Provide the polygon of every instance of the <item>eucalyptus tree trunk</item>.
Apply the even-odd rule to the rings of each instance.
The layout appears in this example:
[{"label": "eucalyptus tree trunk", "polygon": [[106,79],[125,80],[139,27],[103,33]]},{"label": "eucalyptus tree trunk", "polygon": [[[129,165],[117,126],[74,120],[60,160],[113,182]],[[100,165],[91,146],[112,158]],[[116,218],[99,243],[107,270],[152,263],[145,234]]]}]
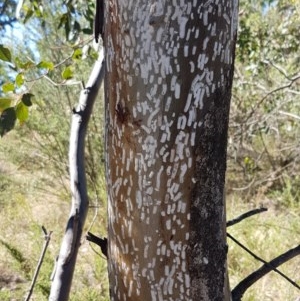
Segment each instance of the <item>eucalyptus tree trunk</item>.
[{"label": "eucalyptus tree trunk", "polygon": [[226,284],[226,247],[224,190],[228,120],[230,103],[237,24],[238,0],[212,0],[208,1],[192,0],[180,1],[108,0],[105,7],[106,95],[106,136],[108,203],[108,264],[111,300],[153,301],[158,300],[227,300],[229,289]]}]

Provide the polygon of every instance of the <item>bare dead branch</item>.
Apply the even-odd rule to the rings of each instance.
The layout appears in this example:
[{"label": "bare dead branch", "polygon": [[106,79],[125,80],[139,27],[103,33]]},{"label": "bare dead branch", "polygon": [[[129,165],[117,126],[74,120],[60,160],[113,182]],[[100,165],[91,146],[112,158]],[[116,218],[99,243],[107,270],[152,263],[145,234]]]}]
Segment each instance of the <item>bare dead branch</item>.
[{"label": "bare dead branch", "polygon": [[[261,268],[263,270],[262,274],[254,275],[257,279],[256,278],[253,282],[251,274],[240,283],[232,292],[232,301],[240,301],[244,293],[251,285],[262,277],[269,272],[273,271],[277,273],[298,289],[300,289],[300,286],[298,285],[292,280],[283,273],[277,269],[277,267],[292,258],[299,254],[300,254],[300,246],[297,247],[277,257],[270,262],[264,260],[254,253],[228,233],[227,232],[227,236],[248,253],[257,260],[265,264]],[[251,278],[246,280],[249,276]],[[238,286],[241,284],[240,288]],[[284,254],[289,253],[286,255]],[[267,271],[265,270],[270,269]],[[275,260],[275,265],[274,263]]]},{"label": "bare dead branch", "polygon": [[51,237],[52,232],[51,230],[48,234],[45,227],[43,225],[42,227],[42,232],[43,230],[45,240],[39,260],[35,270],[34,274],[30,287],[29,291],[25,299],[23,300],[28,301],[29,301],[33,292],[33,291],[37,278],[45,256]]},{"label": "bare dead branch", "polygon": [[[300,254],[300,245],[298,245],[298,246],[292,249],[291,249],[275,258],[269,262],[265,263],[264,265],[241,281],[232,291],[232,300],[235,301],[240,301],[242,298],[246,290],[257,281],[268,273],[276,268],[282,264],[290,260],[296,256]],[[293,281],[289,279],[288,281],[293,285],[300,290],[300,287]]]},{"label": "bare dead branch", "polygon": [[96,236],[90,232],[88,232],[86,236],[86,239],[91,242],[92,242],[100,247],[101,251],[106,258],[108,257],[107,248],[107,238],[101,238]]},{"label": "bare dead branch", "polygon": [[226,223],[226,227],[229,227],[236,224],[249,217],[260,213],[268,210],[267,208],[261,207],[263,208],[259,208],[251,210],[243,214],[236,218],[231,220]]},{"label": "bare dead branch", "polygon": [[50,295],[49,300],[54,301],[68,301],[70,290],[82,233],[88,210],[89,200],[88,200],[84,160],[85,140],[87,128],[88,124],[97,95],[104,77],[104,73],[103,52],[101,52],[98,61],[96,61],[86,86],[80,93],[79,104],[73,111],[70,140],[69,160],[70,170],[70,182],[72,198],[72,203],[71,210],[66,229],[61,246],[60,253],[57,259],[56,266],[53,275]]}]

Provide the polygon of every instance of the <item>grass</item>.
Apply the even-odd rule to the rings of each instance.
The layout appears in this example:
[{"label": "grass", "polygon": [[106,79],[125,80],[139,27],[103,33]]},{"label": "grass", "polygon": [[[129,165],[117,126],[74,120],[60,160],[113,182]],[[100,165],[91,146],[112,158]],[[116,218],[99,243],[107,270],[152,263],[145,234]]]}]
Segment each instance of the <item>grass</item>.
[{"label": "grass", "polygon": [[[61,180],[54,177],[55,173],[51,168],[51,162],[43,159],[37,148],[34,154],[28,145],[19,139],[17,132],[12,132],[0,141],[0,164],[1,168],[0,179],[0,205],[1,209],[0,236],[0,300],[23,300],[29,287],[44,241],[41,228],[43,224],[48,231],[53,231],[51,241],[31,300],[45,301],[49,292],[50,276],[52,272],[54,260],[58,253],[63,232],[69,212],[69,203],[70,197],[66,194]],[[108,286],[106,272],[106,261],[97,254],[87,241],[83,238],[78,259],[78,265],[75,272],[73,289],[70,300],[108,300]],[[100,225],[96,223],[91,230],[96,233],[103,233],[106,224]],[[91,227],[95,213],[95,209],[91,208],[86,227]],[[103,214],[104,209],[100,205],[99,215]],[[102,218],[98,216],[97,220],[101,222]],[[67,179],[63,180],[67,183]]]},{"label": "grass", "polygon": [[[47,299],[50,284],[49,279],[53,266],[53,261],[58,253],[60,242],[67,217],[69,213],[69,204],[70,198],[64,187],[68,182],[67,178],[56,177],[51,160],[44,157],[42,152],[38,148],[33,149],[31,144],[24,143],[24,139],[20,139],[18,132],[14,131],[0,141],[1,172],[0,177],[0,205],[2,214],[0,228],[0,300],[22,300],[28,289],[44,241],[41,226],[44,225],[48,231],[53,231],[52,239],[33,294],[32,300],[42,301]],[[299,218],[300,210],[298,190],[293,189],[298,179],[291,180],[286,174],[285,183],[280,190],[258,191],[255,195],[251,194],[252,200],[245,202],[244,195],[231,190],[227,198],[228,219],[231,219],[249,210],[263,205],[269,208],[267,212],[251,217],[234,226],[228,228],[228,232],[262,258],[266,260],[270,260],[289,249],[299,244],[300,224]],[[106,267],[106,262],[83,237],[74,278],[70,301],[89,300],[108,301],[108,287]],[[246,292],[243,301],[261,300],[294,301],[299,297],[299,291],[278,275],[272,272],[261,279]],[[258,262],[229,239],[229,262],[230,282],[232,288],[249,274],[262,265]],[[104,190],[98,187],[98,192],[93,194],[92,204],[99,207],[95,223],[92,222],[97,212],[92,207],[88,217],[87,228],[92,226],[91,232],[98,234],[105,234],[105,210],[101,199],[105,198]],[[298,257],[281,266],[280,270],[300,285],[300,258]]]},{"label": "grass", "polygon": [[[269,206],[268,211],[249,218],[240,223],[228,228],[228,232],[235,238],[264,260],[269,261],[293,247],[295,247],[299,244],[300,230],[299,216],[300,212],[300,206],[290,209],[286,208],[276,209],[278,206]],[[280,300],[284,301],[291,300],[296,300],[299,295],[299,290],[294,287],[275,272],[271,272],[255,283],[250,289],[246,291],[243,301],[260,300]],[[254,259],[254,258],[243,250],[228,238],[229,250],[229,267],[231,288],[233,288],[244,278],[252,272],[259,268],[262,264]],[[228,198],[228,218],[231,219],[246,211],[253,209],[253,205],[243,203],[236,194]],[[281,271],[297,283],[300,284],[300,257],[298,256],[279,267],[280,272]],[[272,199],[276,204],[276,198]]]}]

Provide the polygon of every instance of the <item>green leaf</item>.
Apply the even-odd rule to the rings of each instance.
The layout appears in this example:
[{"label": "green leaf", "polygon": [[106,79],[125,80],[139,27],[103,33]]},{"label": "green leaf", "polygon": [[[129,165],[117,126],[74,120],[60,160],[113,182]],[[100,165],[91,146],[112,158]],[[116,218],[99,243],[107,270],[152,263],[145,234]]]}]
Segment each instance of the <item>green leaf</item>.
[{"label": "green leaf", "polygon": [[25,105],[28,107],[32,105],[32,101],[31,100],[34,96],[35,95],[30,93],[26,93],[22,95],[22,101],[24,104]]},{"label": "green leaf", "polygon": [[46,61],[42,61],[36,65],[38,69],[39,68],[42,69],[53,70],[54,68],[54,64],[52,62]]},{"label": "green leaf", "polygon": [[23,73],[19,73],[16,77],[15,82],[17,86],[18,87],[22,86],[24,82],[24,75]]},{"label": "green leaf", "polygon": [[18,56],[17,58],[16,56],[15,61],[18,67],[22,69],[27,70],[33,67],[34,66],[36,65],[31,61],[22,62]]},{"label": "green leaf", "polygon": [[63,14],[62,14],[60,18],[60,23],[59,21],[58,29],[60,29],[61,28],[63,24],[65,24],[68,18],[67,15],[67,13]]},{"label": "green leaf", "polygon": [[93,30],[90,28],[84,28],[82,31],[83,33],[89,35],[93,34]]},{"label": "green leaf", "polygon": [[63,71],[62,74],[63,79],[67,79],[66,80],[73,78],[73,71],[71,70],[71,66],[66,67]]},{"label": "green leaf", "polygon": [[19,102],[16,107],[16,111],[15,109],[17,119],[22,123],[28,119],[28,108],[23,102]]},{"label": "green leaf", "polygon": [[82,57],[82,49],[78,48],[74,50],[72,57],[73,60],[80,60]]},{"label": "green leaf", "polygon": [[81,30],[81,29],[80,25],[76,20],[74,23],[74,30],[78,31],[79,33]]},{"label": "green leaf", "polygon": [[29,9],[27,11],[23,22],[24,22],[25,25],[26,23],[32,16],[34,12],[31,8],[27,8]]},{"label": "green leaf", "polygon": [[4,61],[11,62],[11,53],[9,49],[5,47],[1,44],[0,45],[0,60]]},{"label": "green leaf", "polygon": [[69,1],[67,4],[67,6],[71,13],[74,13],[72,14],[76,13],[76,11],[73,5],[72,6],[72,1]]},{"label": "green leaf", "polygon": [[66,40],[70,39],[69,38],[70,32],[71,30],[69,22],[66,22],[65,25],[65,30]]},{"label": "green leaf", "polygon": [[43,6],[40,4],[42,3],[34,2],[35,6],[34,4],[34,10],[36,17],[41,18],[43,18],[43,11],[44,13]]},{"label": "green leaf", "polygon": [[11,106],[12,99],[11,98],[1,97],[0,98],[0,112],[1,112]]},{"label": "green leaf", "polygon": [[3,111],[0,117],[0,136],[2,137],[8,132],[12,129],[13,129],[15,124],[16,118],[16,112],[14,108],[13,107],[9,107]]},{"label": "green leaf", "polygon": [[65,31],[67,41],[69,36],[70,30],[70,17],[71,19],[70,13],[63,13],[61,17],[59,22],[58,29],[62,27],[63,25],[65,29]]},{"label": "green leaf", "polygon": [[14,91],[15,85],[14,87],[14,83],[10,82],[6,82],[8,83],[4,83],[2,86],[2,90],[5,94],[6,93]]}]

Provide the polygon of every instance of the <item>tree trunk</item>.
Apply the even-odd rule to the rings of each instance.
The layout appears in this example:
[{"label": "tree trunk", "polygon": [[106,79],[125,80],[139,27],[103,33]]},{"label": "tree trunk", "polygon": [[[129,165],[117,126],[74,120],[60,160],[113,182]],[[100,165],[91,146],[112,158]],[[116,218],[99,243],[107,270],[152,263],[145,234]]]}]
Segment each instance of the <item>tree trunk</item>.
[{"label": "tree trunk", "polygon": [[228,290],[226,279],[226,255],[224,187],[226,164],[227,133],[237,26],[238,1],[213,0],[209,1],[128,1],[112,0],[107,2],[105,10],[106,88],[106,135],[108,202],[108,264],[111,300],[153,301],[158,300],[224,300]]}]

